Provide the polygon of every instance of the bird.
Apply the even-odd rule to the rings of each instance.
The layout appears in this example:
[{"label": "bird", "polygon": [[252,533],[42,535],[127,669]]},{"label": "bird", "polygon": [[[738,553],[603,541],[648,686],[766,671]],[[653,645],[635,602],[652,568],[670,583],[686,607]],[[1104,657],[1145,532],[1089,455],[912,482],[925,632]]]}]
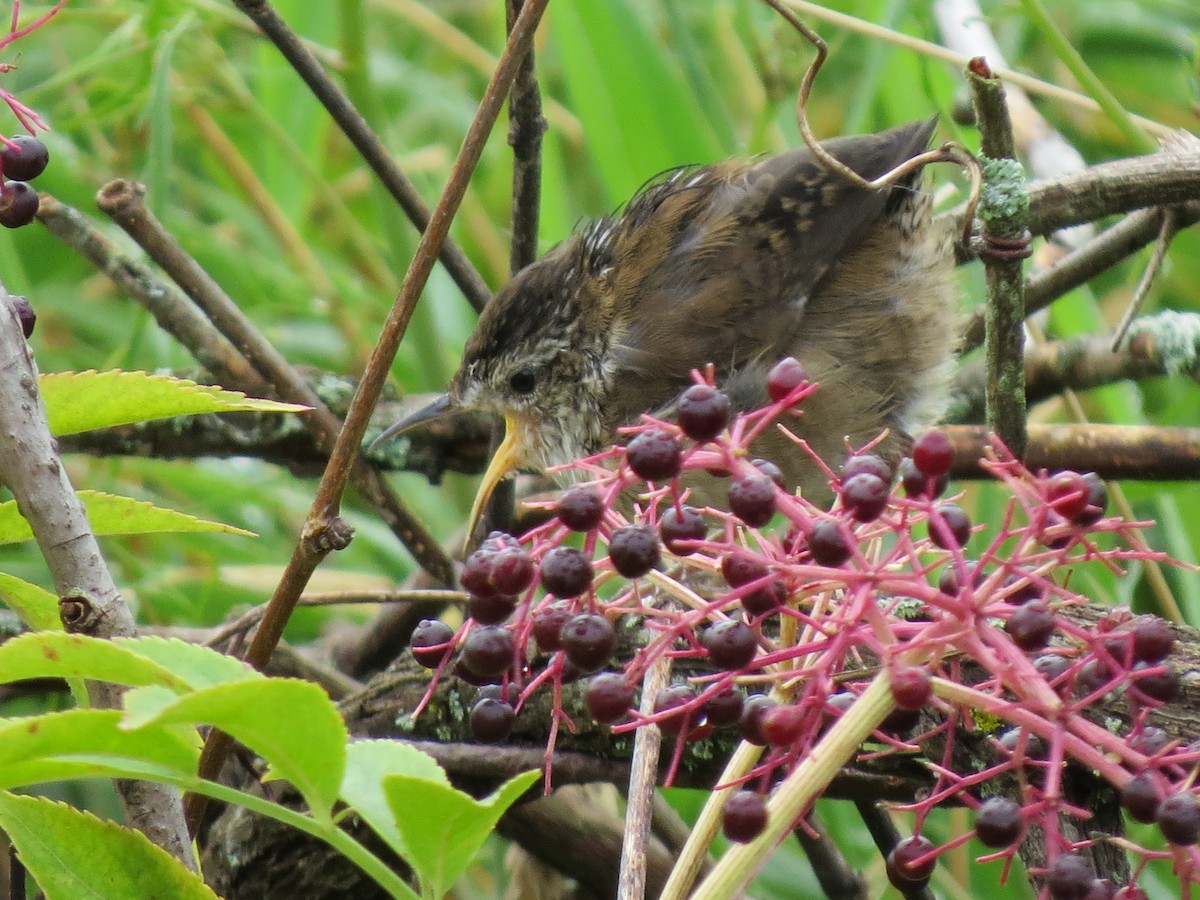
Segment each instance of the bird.
[{"label": "bird", "polygon": [[[801,416],[788,426],[832,467],[852,448],[880,439],[872,450],[895,464],[917,431],[935,422],[946,405],[958,334],[952,231],[934,220],[919,166],[886,187],[864,188],[825,166],[806,146],[773,156],[677,168],[651,181],[620,210],[578,230],[512,278],[483,309],[445,396],[381,433],[375,444],[434,418],[466,410],[502,416],[507,429],[480,485],[471,524],[500,480],[513,470],[544,471],[611,447],[620,426],[635,423],[643,413],[666,415],[696,370],[711,365],[735,412],[765,405],[767,371],[784,356],[794,356],[819,388],[803,403]],[[937,121],[930,118],[871,134],[830,139],[822,145],[829,154],[869,181],[927,151]],[[750,450],[780,466],[787,486],[821,502],[831,496],[827,474],[791,441],[769,429]]]}]

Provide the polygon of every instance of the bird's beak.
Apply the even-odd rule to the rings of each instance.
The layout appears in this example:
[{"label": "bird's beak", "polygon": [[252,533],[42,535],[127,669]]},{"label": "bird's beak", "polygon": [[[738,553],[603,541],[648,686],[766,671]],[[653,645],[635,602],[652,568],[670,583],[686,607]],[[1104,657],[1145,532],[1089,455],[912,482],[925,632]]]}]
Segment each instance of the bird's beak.
[{"label": "bird's beak", "polygon": [[467,532],[468,544],[481,518],[484,509],[500,481],[507,475],[519,466],[521,456],[520,449],[520,428],[511,416],[505,416],[505,436],[497,448],[483,476],[472,507]]},{"label": "bird's beak", "polygon": [[454,411],[449,395],[442,395],[429,404],[390,426],[371,442],[366,449],[369,452],[391,439],[428,422],[444,417]]}]

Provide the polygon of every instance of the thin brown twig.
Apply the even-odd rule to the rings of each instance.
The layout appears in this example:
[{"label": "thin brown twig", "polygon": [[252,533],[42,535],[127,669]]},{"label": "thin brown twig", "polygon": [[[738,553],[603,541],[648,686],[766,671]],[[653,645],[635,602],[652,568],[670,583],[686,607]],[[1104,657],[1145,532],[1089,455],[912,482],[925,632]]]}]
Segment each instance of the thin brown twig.
[{"label": "thin brown twig", "polygon": [[[397,350],[473,172],[503,104],[521,58],[528,49],[548,0],[528,0],[515,22],[504,51],[469,128],[443,193],[419,242],[413,258],[349,408],[343,428],[332,451],[302,531],[261,624],[247,652],[246,661],[261,667],[278,641],[294,607],[317,566],[334,546],[321,535],[329,535],[337,520],[337,512],[367,424],[387,378]],[[200,762],[200,777],[211,778],[218,772],[231,744],[229,737],[214,731],[206,742]],[[193,794],[188,811],[193,830],[203,816],[206,800]]]},{"label": "thin brown twig", "polygon": [[1174,210],[1168,207],[1161,210],[1161,223],[1153,253],[1142,274],[1120,322],[1114,331],[1111,345],[1113,350],[1118,349],[1123,341],[1134,318],[1138,314],[1154,280],[1161,268],[1172,240],[1178,229]]},{"label": "thin brown twig", "polygon": [[[429,228],[432,215],[420,193],[400,168],[346,94],[327,74],[319,61],[266,0],[234,0],[234,4],[262,30],[310,89],[419,231],[423,232]],[[470,304],[479,312],[490,298],[490,291],[461,249],[447,237],[440,242],[439,258]]]}]

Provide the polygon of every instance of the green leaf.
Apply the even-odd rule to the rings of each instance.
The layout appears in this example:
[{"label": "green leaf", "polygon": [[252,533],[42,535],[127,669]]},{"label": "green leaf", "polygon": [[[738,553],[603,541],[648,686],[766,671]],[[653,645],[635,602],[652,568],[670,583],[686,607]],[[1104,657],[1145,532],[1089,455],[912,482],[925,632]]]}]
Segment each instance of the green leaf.
[{"label": "green leaf", "polygon": [[268,761],[272,777],[288,779],[305,798],[316,821],[329,822],[345,770],[346,726],[333,703],[318,685],[294,679],[265,678],[213,686],[179,697],[162,688],[153,686],[128,692],[125,696],[126,711],[125,728],[136,728],[151,724],[210,724],[235,738]]},{"label": "green leaf", "polygon": [[25,625],[34,630],[63,630],[59,612],[59,598],[54,594],[40,587],[5,573],[0,573],[0,597],[20,618]]},{"label": "green leaf", "polygon": [[23,635],[0,644],[0,684],[35,678],[59,677],[64,678],[86,678],[130,686],[161,685],[175,691],[186,691],[189,687],[188,682],[157,662],[140,655],[130,648],[111,641],[63,632],[46,631]]},{"label": "green leaf", "polygon": [[404,775],[440,784],[448,789],[452,787],[444,771],[432,757],[405,743],[386,740],[363,740],[351,743],[347,749],[347,764],[341,790],[341,798],[358,813],[363,820],[401,856],[407,858],[410,854],[396,825],[394,816],[382,788],[383,778],[394,775]]},{"label": "green leaf", "polygon": [[137,372],[112,371],[107,372],[86,371],[44,374],[38,379],[51,432],[58,436],[98,429],[183,415],[245,411],[284,413],[307,411],[307,407],[247,397],[243,394],[168,376]]},{"label": "green leaf", "polygon": [[176,728],[153,727],[130,731],[122,727],[123,714],[118,710],[74,709],[18,719],[0,720],[0,786],[6,788],[100,774],[103,769],[122,769],[128,761],[149,762],[184,776],[192,776],[198,763],[200,742],[196,732],[183,732]]},{"label": "green leaf", "polygon": [[416,870],[427,894],[434,897],[442,897],[466,868],[505,810],[540,777],[536,770],[516,775],[486,799],[479,800],[444,784],[409,775],[392,775],[383,779],[382,786],[402,841],[409,851],[406,861]]},{"label": "green leaf", "polygon": [[143,658],[151,660],[170,670],[173,676],[182,680],[192,689],[197,690],[220,684],[249,680],[261,680],[266,677],[247,663],[206,647],[176,639],[151,636],[143,636],[135,638],[115,638],[110,642],[129,650]]},{"label": "green leaf", "polygon": [[[256,538],[254,533],[234,526],[203,520],[187,514],[155,506],[150,503],[116,495],[84,490],[76,493],[84,506],[87,517],[94,533],[99,536],[162,533],[227,533]],[[15,500],[0,504],[0,544],[33,540],[34,535],[29,524],[20,513]]]},{"label": "green leaf", "polygon": [[212,900],[217,897],[200,878],[142,834],[47,798],[0,793],[0,824],[17,849],[22,863],[44,892],[47,900],[127,900],[131,898],[169,897],[178,900]]}]

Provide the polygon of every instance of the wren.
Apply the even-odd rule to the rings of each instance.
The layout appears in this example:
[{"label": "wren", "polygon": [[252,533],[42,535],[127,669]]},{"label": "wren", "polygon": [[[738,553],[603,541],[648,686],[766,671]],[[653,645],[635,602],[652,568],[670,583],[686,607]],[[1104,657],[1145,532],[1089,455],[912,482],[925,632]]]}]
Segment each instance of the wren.
[{"label": "wren", "polygon": [[[478,410],[504,417],[508,429],[481,485],[476,512],[503,476],[513,469],[542,470],[598,451],[616,441],[618,428],[646,413],[666,414],[696,369],[711,363],[735,410],[749,410],[766,403],[765,374],[784,355],[796,356],[819,388],[788,427],[833,467],[845,457],[847,444],[858,447],[884,435],[874,450],[895,463],[914,434],[943,412],[958,332],[951,232],[935,223],[918,168],[885,189],[864,189],[822,166],[808,148],[769,157],[672,170],[639,192],[619,215],[604,217],[567,239],[512,278],[483,311],[446,396],[380,435],[379,441],[450,410]],[[830,153],[869,181],[926,151],[935,121],[902,125],[877,134],[833,139],[822,144]],[[780,466],[789,486],[818,501],[830,495],[825,475],[795,443],[770,429],[752,449]]]}]

